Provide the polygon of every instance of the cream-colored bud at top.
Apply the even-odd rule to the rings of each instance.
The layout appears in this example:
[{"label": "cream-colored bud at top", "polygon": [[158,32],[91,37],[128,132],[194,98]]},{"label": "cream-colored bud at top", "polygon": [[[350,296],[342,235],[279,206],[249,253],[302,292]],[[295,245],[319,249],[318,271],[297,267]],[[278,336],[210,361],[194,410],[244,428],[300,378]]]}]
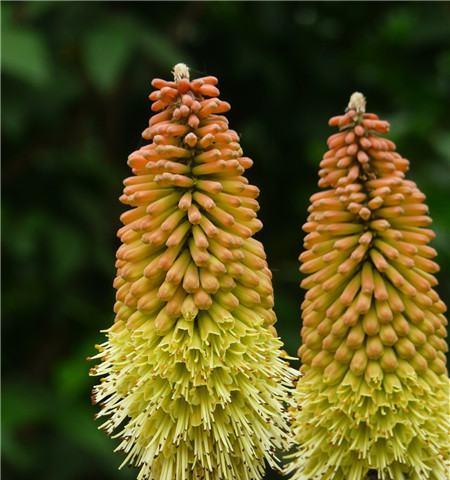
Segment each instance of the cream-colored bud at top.
[{"label": "cream-colored bud at top", "polygon": [[189,69],[187,65],[183,63],[179,63],[174,66],[174,67],[172,72],[174,76],[174,80],[177,81],[183,79],[181,78],[189,79],[190,78]]},{"label": "cream-colored bud at top", "polygon": [[351,96],[349,101],[348,108],[350,110],[354,110],[358,113],[365,113],[366,109],[366,99],[364,95],[362,93],[358,92],[354,92]]}]

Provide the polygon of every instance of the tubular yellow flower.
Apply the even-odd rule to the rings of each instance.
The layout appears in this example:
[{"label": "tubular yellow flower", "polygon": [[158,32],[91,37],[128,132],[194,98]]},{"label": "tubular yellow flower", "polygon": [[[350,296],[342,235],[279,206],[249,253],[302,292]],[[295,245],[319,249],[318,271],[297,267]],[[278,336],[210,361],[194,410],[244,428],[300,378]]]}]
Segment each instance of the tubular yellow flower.
[{"label": "tubular yellow flower", "polygon": [[321,162],[319,186],[326,189],[311,196],[310,214],[303,228],[306,233],[300,271],[307,275],[301,284],[307,291],[302,308],[302,345],[298,351],[303,365],[295,394],[297,406],[292,412],[293,434],[298,445],[289,458],[288,472],[294,480],[362,480],[368,478],[383,480],[446,480],[449,469],[449,383],[445,366],[446,308],[433,287],[438,283],[433,275],[439,267],[432,259],[437,253],[428,244],[434,237],[423,195],[414,182],[404,177],[410,163],[396,152],[394,143],[380,135],[388,132],[389,124],[373,114],[365,113],[365,99],[360,93],[354,93],[345,114],[331,119],[330,125],[339,127],[339,131],[328,139],[329,150]]},{"label": "tubular yellow flower", "polygon": [[282,357],[282,344],[275,333],[271,276],[262,244],[251,237],[263,226],[256,216],[258,191],[242,174],[253,162],[243,154],[237,133],[229,129],[227,119],[221,114],[229,110],[229,104],[218,99],[217,79],[210,76],[190,81],[187,66],[180,64],[174,68],[174,81],[153,80],[154,91],[151,95],[153,115],[142,135],[149,143],[131,154],[128,161],[134,175],[124,181],[125,188],[120,200],[131,208],[120,217],[124,225],[117,233],[122,242],[117,252],[115,323],[107,331],[107,341],[98,347],[100,364],[91,373],[103,377],[93,392],[93,401],[101,405],[100,417],[107,417],[101,428],[121,439],[117,449],[127,454],[123,464],[134,464],[140,468],[138,479],[179,480],[260,479],[264,473],[264,462],[277,466],[274,450],[285,448],[287,440],[287,420],[284,405],[288,390],[296,374]]}]

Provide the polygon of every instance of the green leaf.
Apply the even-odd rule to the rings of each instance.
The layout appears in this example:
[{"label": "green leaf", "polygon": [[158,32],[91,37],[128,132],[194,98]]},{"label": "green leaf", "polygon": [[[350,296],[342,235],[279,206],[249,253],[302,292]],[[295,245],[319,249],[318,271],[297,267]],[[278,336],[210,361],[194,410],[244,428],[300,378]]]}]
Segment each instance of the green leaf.
[{"label": "green leaf", "polygon": [[433,137],[433,144],[436,149],[446,162],[447,165],[450,166],[450,137],[447,133],[443,131],[438,131]]},{"label": "green leaf", "polygon": [[56,2],[46,1],[37,1],[33,2],[28,2],[26,5],[26,11],[27,17],[34,20],[47,14],[48,12],[57,10],[58,6]]},{"label": "green leaf", "polygon": [[390,41],[399,42],[402,44],[409,41],[412,32],[417,26],[417,17],[408,10],[400,9],[395,11],[391,11],[387,18],[385,23],[382,27],[384,31],[383,33]]},{"label": "green leaf", "polygon": [[3,394],[2,414],[3,418],[3,428],[13,430],[21,426],[26,425],[33,424],[47,419],[50,413],[47,396],[42,387],[31,384],[27,384],[26,380],[22,379],[16,382],[9,380],[5,381],[5,390]]},{"label": "green leaf", "polygon": [[51,260],[48,267],[51,268],[54,277],[58,282],[67,281],[74,275],[85,260],[86,251],[83,237],[77,229],[68,224],[64,224],[55,220],[50,225],[46,231],[48,236],[47,241],[51,254]]},{"label": "green leaf", "polygon": [[110,92],[117,83],[121,74],[122,74],[127,61],[135,45],[135,35],[128,22],[120,23],[114,20],[100,25],[87,36],[84,52],[84,60],[86,69],[91,80],[100,91]]},{"label": "green leaf", "polygon": [[2,71],[39,87],[43,86],[50,79],[50,68],[47,48],[42,37],[36,32],[30,29],[10,27],[7,26],[2,33],[2,50],[1,61]]},{"label": "green leaf", "polygon": [[173,47],[171,43],[166,40],[166,38],[155,31],[147,30],[141,37],[141,44],[144,50],[147,54],[149,58],[160,65],[165,68],[170,68],[177,63],[182,62],[189,62],[189,59],[186,59],[184,54],[175,47]]},{"label": "green leaf", "polygon": [[94,366],[94,363],[88,361],[88,357],[93,355],[97,352],[93,346],[93,338],[89,338],[88,341],[83,342],[77,349],[55,366],[54,372],[55,380],[55,390],[63,397],[74,399],[78,397],[85,400],[84,393],[88,390],[90,385],[93,381],[89,378],[88,373],[89,369]]}]

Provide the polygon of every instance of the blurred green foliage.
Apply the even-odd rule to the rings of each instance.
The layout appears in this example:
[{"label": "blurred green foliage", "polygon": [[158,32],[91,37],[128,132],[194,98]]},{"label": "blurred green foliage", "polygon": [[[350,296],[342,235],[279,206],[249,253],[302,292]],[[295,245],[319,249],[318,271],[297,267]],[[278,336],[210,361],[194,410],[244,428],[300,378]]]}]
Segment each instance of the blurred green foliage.
[{"label": "blurred green foliage", "polygon": [[[2,12],[3,258],[3,473],[8,480],[43,479],[73,480],[134,479],[134,470],[116,471],[122,459],[112,452],[115,443],[97,430],[89,400],[91,384],[86,357],[94,352],[93,345],[103,339],[98,332],[112,321],[115,232],[119,225],[121,179],[128,175],[126,155],[142,143],[139,133],[145,126],[150,112],[147,98],[152,77],[169,77],[172,65],[182,60],[192,67],[193,75],[218,75],[223,98],[231,102],[230,124],[241,133],[244,151],[256,161],[249,180],[261,187],[261,217],[266,227],[258,237],[264,241],[274,275],[278,327],[291,355],[298,345],[300,291],[296,259],[300,251],[308,198],[316,188],[317,168],[330,131],[326,119],[344,109],[351,91],[360,90],[368,96],[368,107],[392,122],[392,137],[412,165],[411,176],[426,193],[438,236],[434,244],[441,256],[440,293],[449,304],[450,240],[450,137],[449,133],[450,63],[450,3],[368,2],[343,3],[223,2],[146,3],[118,2],[2,2]],[[279,478],[273,472],[267,478]]]}]

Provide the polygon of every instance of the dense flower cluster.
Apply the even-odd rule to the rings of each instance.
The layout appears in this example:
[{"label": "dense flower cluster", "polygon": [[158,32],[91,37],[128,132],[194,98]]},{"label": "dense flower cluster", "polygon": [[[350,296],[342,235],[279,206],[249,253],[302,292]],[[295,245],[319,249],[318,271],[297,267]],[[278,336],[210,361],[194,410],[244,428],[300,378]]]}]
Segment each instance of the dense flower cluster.
[{"label": "dense flower cluster", "polygon": [[435,290],[438,265],[432,260],[436,253],[428,244],[434,237],[423,195],[414,182],[404,177],[410,163],[396,152],[394,143],[381,135],[388,132],[389,124],[373,114],[365,113],[365,98],[357,92],[352,97],[347,112],[330,120],[340,131],[328,139],[329,151],[324,155],[321,165],[319,186],[326,189],[311,196],[310,216],[303,228],[306,233],[300,271],[307,275],[301,284],[307,291],[302,307],[302,345],[299,350],[303,376],[298,383],[296,393],[298,409],[293,412],[293,427],[298,449],[290,458],[289,472],[294,472],[293,479],[361,480],[370,477],[389,480],[446,480],[448,472],[449,440],[449,385],[445,365],[446,307]]},{"label": "dense flower cluster", "polygon": [[153,80],[154,91],[151,95],[153,115],[142,135],[149,143],[130,155],[128,162],[134,175],[124,181],[125,187],[120,200],[131,208],[120,217],[124,225],[118,232],[122,244],[117,253],[115,323],[107,332],[107,341],[98,347],[100,363],[92,373],[103,377],[94,390],[93,399],[102,406],[99,417],[109,417],[101,427],[122,440],[118,448],[126,454],[125,462],[140,466],[139,479],[216,480],[232,479],[249,480],[262,478],[266,459],[273,466],[278,465],[273,450],[285,447],[287,423],[284,408],[288,388],[295,374],[282,357],[282,345],[274,330],[273,294],[270,273],[262,244],[251,237],[263,226],[257,216],[259,191],[242,175],[254,162],[243,155],[237,133],[229,129],[227,119],[221,114],[229,110],[230,104],[218,99],[217,78],[205,77],[190,81],[187,67],[180,63],[174,70],[175,81]]}]

